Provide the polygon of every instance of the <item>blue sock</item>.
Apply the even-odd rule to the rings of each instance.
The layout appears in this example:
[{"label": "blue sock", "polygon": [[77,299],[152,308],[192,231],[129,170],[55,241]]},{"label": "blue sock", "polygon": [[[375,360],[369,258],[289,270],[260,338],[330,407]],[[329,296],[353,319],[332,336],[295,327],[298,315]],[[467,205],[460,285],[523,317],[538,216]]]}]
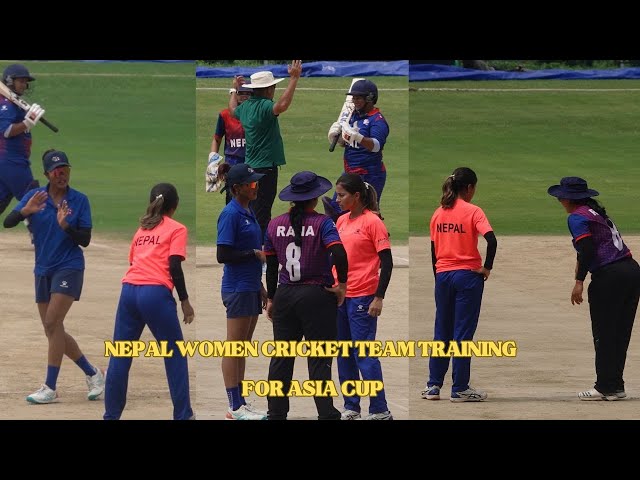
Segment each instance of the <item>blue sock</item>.
[{"label": "blue sock", "polygon": [[240,384],[239,383],[238,388],[239,396],[241,404],[242,405],[246,405],[246,401],[244,397],[242,396],[241,395],[242,389],[242,385]]},{"label": "blue sock", "polygon": [[232,387],[230,388],[226,388],[226,390],[231,410],[236,410],[243,405],[240,394],[240,391],[238,387]]},{"label": "blue sock", "polygon": [[45,382],[46,385],[53,390],[56,390],[57,377],[59,376],[60,367],[49,365],[47,367],[47,374]]},{"label": "blue sock", "polygon": [[82,369],[85,374],[89,376],[93,376],[97,373],[97,369],[94,368],[89,362],[83,354],[79,359],[74,362]]}]

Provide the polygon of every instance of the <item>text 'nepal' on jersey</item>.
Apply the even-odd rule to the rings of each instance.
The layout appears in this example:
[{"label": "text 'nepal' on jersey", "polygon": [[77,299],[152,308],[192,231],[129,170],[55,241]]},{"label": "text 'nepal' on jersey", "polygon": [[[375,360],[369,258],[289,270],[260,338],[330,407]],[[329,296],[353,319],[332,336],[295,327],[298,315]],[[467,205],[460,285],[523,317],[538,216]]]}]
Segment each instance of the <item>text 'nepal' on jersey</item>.
[{"label": "text 'nepal' on jersey", "polygon": [[382,220],[375,214],[366,208],[361,215],[354,219],[350,219],[350,213],[342,214],[336,222],[337,229],[347,254],[348,262],[348,276],[346,297],[353,298],[371,295],[375,294],[379,283],[379,277],[380,261],[378,252],[391,248],[388,231]]},{"label": "text 'nepal' on jersey", "polygon": [[15,164],[30,165],[29,157],[31,153],[32,137],[30,132],[25,132],[9,138],[5,138],[4,133],[10,125],[24,121],[25,116],[25,112],[2,95],[0,95],[0,163],[6,162],[10,162]]},{"label": "text 'nepal' on jersey", "polygon": [[626,257],[630,257],[631,253],[623,241],[621,235],[612,221],[603,217],[586,205],[582,205],[568,216],[568,226],[572,236],[572,242],[575,249],[576,247],[576,242],[585,237],[592,236],[596,254],[588,268],[591,273],[603,266],[614,262]]},{"label": "text 'nepal' on jersey", "polygon": [[344,164],[345,172],[349,173],[364,174],[373,174],[385,171],[385,167],[383,163],[383,148],[389,134],[389,127],[385,119],[380,112],[378,108],[374,108],[371,112],[362,115],[355,111],[350,120],[350,125],[355,128],[365,137],[373,138],[377,139],[380,144],[380,150],[374,153],[370,151],[358,144],[354,148],[346,144],[344,155]]},{"label": "text 'nepal' on jersey", "polygon": [[341,243],[335,224],[328,216],[312,211],[304,213],[302,224],[301,246],[296,246],[294,231],[290,221],[289,213],[283,214],[271,220],[268,225],[264,249],[266,255],[276,255],[281,266],[279,277],[279,284],[299,285],[304,284],[315,284],[329,286],[333,285],[332,263],[328,248],[332,245]]},{"label": "text 'nepal' on jersey", "polygon": [[273,112],[274,101],[266,98],[253,96],[246,100],[235,109],[235,116],[240,120],[245,132],[246,144],[245,163],[254,168],[268,168],[285,164],[284,147],[279,127],[278,118]]},{"label": "text 'nepal' on jersey", "polygon": [[[247,211],[233,198],[223,209],[218,219],[217,226],[217,245],[226,245],[241,251],[262,249],[262,232],[253,211]],[[226,293],[255,292],[261,290],[262,264],[257,257],[248,261],[224,265],[221,292]]]},{"label": "text 'nepal' on jersey", "polygon": [[186,250],[188,234],[187,227],[167,216],[163,216],[161,223],[154,228],[149,230],[139,228],[133,237],[129,253],[129,260],[130,266],[121,282],[136,285],[163,285],[172,291],[174,287],[173,280],[169,270],[169,257],[175,255],[186,259]]},{"label": "text 'nepal' on jersey", "polygon": [[[35,263],[34,274],[40,276],[45,276],[61,270],[84,270],[85,266],[84,254],[80,246],[76,245],[71,238],[59,225],[57,218],[57,207],[48,196],[44,209],[28,217],[35,249]],[[86,195],[67,186],[67,192],[63,200],[66,200],[72,213],[65,218],[69,225],[75,229],[84,228],[92,228],[90,204]],[[49,183],[46,186],[31,190],[25,194],[21,201],[15,206],[14,211],[20,211],[34,194],[41,191],[49,192]]]},{"label": "text 'nepal' on jersey", "polygon": [[225,109],[219,113],[214,135],[219,145],[223,135],[225,140],[224,149],[225,162],[232,166],[238,163],[243,163],[245,158],[245,134],[240,120],[231,115],[229,109]]},{"label": "text 'nepal' on jersey", "polygon": [[458,198],[451,209],[444,209],[440,206],[434,213],[430,222],[430,238],[434,243],[436,258],[436,273],[457,270],[476,270],[482,268],[482,260],[478,248],[478,235],[483,235],[493,230],[481,208]]}]

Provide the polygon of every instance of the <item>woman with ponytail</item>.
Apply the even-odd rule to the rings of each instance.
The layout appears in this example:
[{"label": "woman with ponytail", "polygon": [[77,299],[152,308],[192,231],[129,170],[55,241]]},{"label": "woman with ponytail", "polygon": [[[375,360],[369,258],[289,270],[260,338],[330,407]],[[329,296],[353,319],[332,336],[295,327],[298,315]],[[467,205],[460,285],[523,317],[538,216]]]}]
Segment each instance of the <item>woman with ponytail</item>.
[{"label": "woman with ponytail", "polygon": [[[336,225],[342,242],[345,247],[349,264],[348,273],[349,277],[345,302],[339,307],[337,320],[338,340],[351,341],[372,341],[376,339],[377,321],[383,310],[383,301],[392,274],[393,264],[388,231],[379,214],[376,189],[356,174],[342,174],[336,183],[336,198],[341,210],[348,212],[338,218]],[[349,357],[338,357],[338,371],[341,383],[361,379],[367,381],[383,381],[381,364],[377,357],[366,354],[361,356],[357,348],[351,348]],[[375,396],[370,397],[369,414],[364,420],[392,420],[383,389]],[[345,396],[345,409],[341,416],[343,420],[361,419],[360,396]]]},{"label": "woman with ponytail", "polygon": [[[159,183],[152,188],[146,213],[140,218],[140,226],[133,238],[129,253],[130,266],[122,281],[122,289],[115,320],[114,341],[138,341],[146,325],[157,342],[166,342],[168,351],[174,351],[173,356],[164,359],[167,378],[173,406],[173,420],[187,420],[195,418],[190,401],[188,365],[187,358],[180,354],[176,342],[183,339],[173,292],[174,286],[180,300],[184,324],[190,324],[194,319],[194,310],[190,303],[181,264],[186,258],[187,228],[172,218],[178,207],[179,199],[176,187],[167,183]],[[108,367],[105,394],[105,420],[119,420],[126,404],[129,371],[132,361],[132,357],[111,357]]]},{"label": "woman with ponytail", "polygon": [[[435,277],[435,297],[436,309],[434,333],[434,340],[444,342],[447,351],[451,342],[472,341],[478,324],[485,281],[489,278],[497,248],[497,240],[490,224],[481,208],[470,203],[476,192],[477,177],[474,171],[466,167],[459,167],[444,180],[440,205],[431,218],[430,229],[432,264]],[[452,361],[452,384],[450,400],[454,402],[477,402],[487,399],[487,394],[469,386],[471,357],[453,357]],[[421,397],[430,400],[439,400],[445,376],[449,367],[450,357],[431,357],[429,361],[429,377],[425,390],[421,392]],[[483,235],[488,244],[484,264],[478,249],[478,235]]]}]

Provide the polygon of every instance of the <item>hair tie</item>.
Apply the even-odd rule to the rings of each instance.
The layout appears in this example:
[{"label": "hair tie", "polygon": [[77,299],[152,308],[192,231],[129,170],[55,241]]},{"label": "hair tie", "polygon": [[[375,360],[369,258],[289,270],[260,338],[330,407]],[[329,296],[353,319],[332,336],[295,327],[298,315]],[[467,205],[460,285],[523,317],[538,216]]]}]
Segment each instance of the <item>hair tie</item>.
[{"label": "hair tie", "polygon": [[365,186],[366,189],[368,190],[370,186],[370,184],[368,182],[364,182]]},{"label": "hair tie", "polygon": [[156,200],[163,197],[163,196],[162,194],[158,194],[155,198]]},{"label": "hair tie", "polygon": [[451,174],[448,178],[455,179],[455,174]]}]

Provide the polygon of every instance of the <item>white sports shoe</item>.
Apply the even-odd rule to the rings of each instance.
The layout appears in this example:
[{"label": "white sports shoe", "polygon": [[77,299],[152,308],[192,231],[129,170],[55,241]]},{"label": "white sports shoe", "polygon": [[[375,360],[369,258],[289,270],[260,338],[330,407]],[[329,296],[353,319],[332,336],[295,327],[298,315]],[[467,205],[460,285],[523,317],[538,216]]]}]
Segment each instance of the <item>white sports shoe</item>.
[{"label": "white sports shoe", "polygon": [[91,401],[96,400],[103,394],[105,387],[105,381],[106,371],[101,370],[100,368],[96,367],[96,373],[92,376],[86,376],[86,380],[89,391],[87,397]]},{"label": "white sports shoe", "polygon": [[351,410],[346,410],[341,413],[341,420],[357,420],[361,418],[361,414],[362,413]]},{"label": "white sports shoe", "polygon": [[600,392],[594,388],[578,393],[579,399],[585,401],[598,401],[602,400],[607,401],[615,401],[620,400],[626,398],[626,394],[622,391],[619,393],[609,393],[605,394]]},{"label": "white sports shoe", "polygon": [[225,418],[227,420],[266,420],[268,416],[256,413],[247,408],[247,405],[242,405],[236,410],[228,409]]},{"label": "white sports shoe", "polygon": [[45,404],[57,402],[58,395],[57,395],[56,391],[51,389],[44,383],[37,391],[26,397],[26,399],[29,403],[36,404]]},{"label": "white sports shoe", "polygon": [[255,414],[258,415],[262,416],[267,417],[267,412],[259,409],[255,407],[252,403],[253,402],[247,402],[244,406],[246,410]]},{"label": "white sports shoe", "polygon": [[393,417],[390,411],[386,411],[384,412],[374,413],[370,414],[360,420],[393,420]]}]

